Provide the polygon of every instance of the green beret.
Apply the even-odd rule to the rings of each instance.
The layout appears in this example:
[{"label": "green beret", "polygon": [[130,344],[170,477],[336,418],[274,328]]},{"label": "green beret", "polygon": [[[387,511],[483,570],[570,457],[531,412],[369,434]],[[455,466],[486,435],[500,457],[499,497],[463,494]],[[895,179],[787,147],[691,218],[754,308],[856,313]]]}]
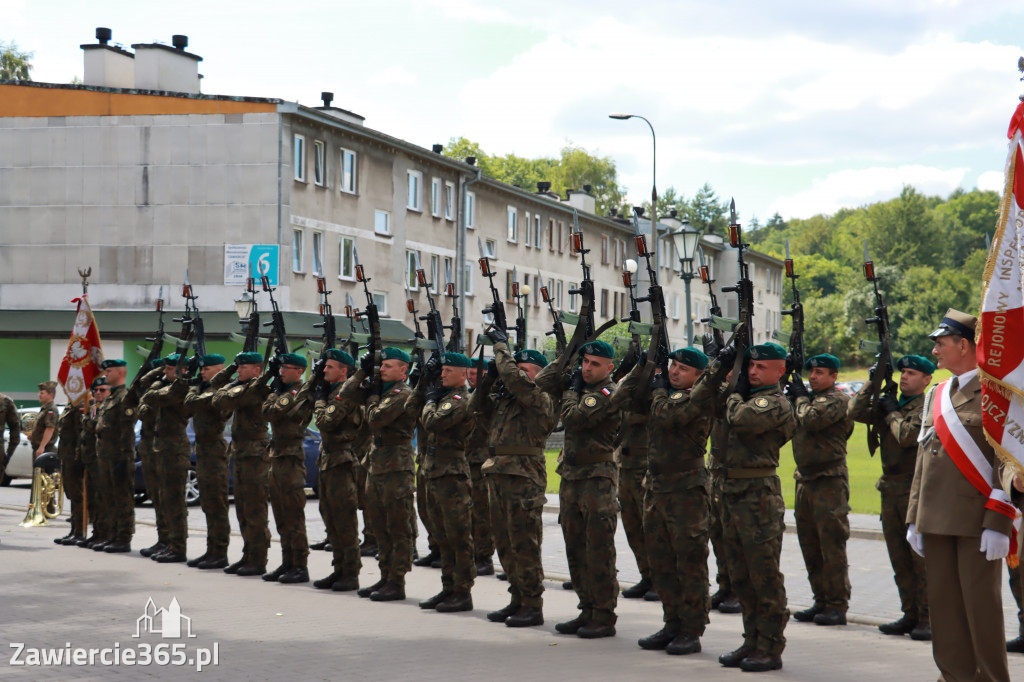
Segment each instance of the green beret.
[{"label": "green beret", "polygon": [[768,342],[763,344],[748,347],[745,353],[745,357],[755,360],[785,360],[787,353],[786,349],[775,343]]},{"label": "green beret", "polygon": [[441,355],[441,364],[444,366],[448,366],[464,368],[471,368],[473,363],[467,356],[461,353],[446,352]]},{"label": "green beret", "polygon": [[700,350],[691,346],[678,349],[669,354],[669,358],[675,361],[701,370],[705,369],[708,363],[708,357]]},{"label": "green beret", "polygon": [[385,347],[382,352],[382,361],[390,359],[398,360],[408,365],[412,363],[412,360],[408,353],[396,347]]},{"label": "green beret", "polygon": [[164,362],[163,358],[157,358],[152,361],[151,366],[153,369],[158,368],[163,366]]},{"label": "green beret", "polygon": [[536,365],[542,368],[546,367],[548,365],[548,361],[543,354],[536,350],[532,349],[525,350],[521,350],[514,355],[514,358],[517,363],[528,363]]},{"label": "green beret", "polygon": [[106,359],[101,363],[100,367],[104,370],[115,367],[126,367],[126,361],[122,359]]},{"label": "green beret", "polygon": [[200,357],[198,366],[207,367],[226,363],[226,358],[220,354],[207,354]]},{"label": "green beret", "polygon": [[95,389],[100,386],[106,386],[107,384],[106,378],[101,376],[93,380],[90,387],[91,389]]},{"label": "green beret", "polygon": [[583,345],[579,351],[580,356],[587,355],[597,356],[611,359],[614,358],[614,350],[612,346],[604,341],[596,340]]},{"label": "green beret", "polygon": [[304,368],[308,366],[308,362],[305,357],[295,353],[283,353],[278,356],[281,364],[286,365],[296,366]]},{"label": "green beret", "polygon": [[263,356],[257,352],[241,352],[236,355],[233,362],[236,366],[256,364],[261,364],[263,361]]},{"label": "green beret", "polygon": [[900,370],[907,369],[912,369],[930,375],[934,374],[936,369],[936,365],[926,358],[920,355],[905,355],[899,359],[895,366]]},{"label": "green beret", "polygon": [[347,366],[354,366],[355,362],[352,356],[343,350],[335,348],[325,350],[322,356],[323,360],[333,360]]},{"label": "green beret", "polygon": [[819,354],[808,359],[805,364],[805,369],[822,368],[826,368],[834,372],[838,372],[840,365],[840,360],[836,357],[830,354]]},{"label": "green beret", "polygon": [[181,354],[177,353],[173,353],[163,358],[163,366],[177,366],[182,358]]}]

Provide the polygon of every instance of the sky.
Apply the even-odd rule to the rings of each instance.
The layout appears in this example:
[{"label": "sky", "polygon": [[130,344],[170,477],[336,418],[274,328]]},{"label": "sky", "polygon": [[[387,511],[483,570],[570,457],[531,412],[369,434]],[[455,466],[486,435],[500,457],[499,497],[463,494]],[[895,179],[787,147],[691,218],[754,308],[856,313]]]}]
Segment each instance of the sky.
[{"label": "sky", "polygon": [[33,80],[64,83],[82,75],[82,43],[93,43],[95,26],[111,27],[115,44],[170,42],[173,33],[189,35],[189,51],[201,56],[204,93],[272,97],[318,106],[322,90],[335,92],[334,105],[366,116],[366,126],[426,147],[464,136],[492,155],[555,156],[569,143],[615,160],[628,199],[637,204],[650,197],[653,170],[651,131],[641,119],[611,120],[609,112],[646,116],[657,134],[656,184],[690,197],[707,181],[723,198],[734,197],[742,219],[803,218],[893,198],[906,183],[929,195],[946,196],[956,188],[1000,189],[1005,161],[1007,124],[1024,90],[1016,62],[1024,52],[1024,2],[999,0],[721,1],[506,0],[500,3],[469,0],[351,0],[307,0],[297,5],[264,0],[157,3],[51,0],[5,0],[0,39],[33,53]]}]

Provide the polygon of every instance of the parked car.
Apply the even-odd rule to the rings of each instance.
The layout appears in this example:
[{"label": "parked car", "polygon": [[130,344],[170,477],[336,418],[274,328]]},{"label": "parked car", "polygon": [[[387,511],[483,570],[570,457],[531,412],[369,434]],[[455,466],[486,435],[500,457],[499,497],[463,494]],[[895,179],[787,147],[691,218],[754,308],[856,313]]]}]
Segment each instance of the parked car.
[{"label": "parked car", "polygon": [[836,387],[841,391],[852,398],[858,392],[865,382],[861,381],[852,381],[848,382],[837,382]]}]

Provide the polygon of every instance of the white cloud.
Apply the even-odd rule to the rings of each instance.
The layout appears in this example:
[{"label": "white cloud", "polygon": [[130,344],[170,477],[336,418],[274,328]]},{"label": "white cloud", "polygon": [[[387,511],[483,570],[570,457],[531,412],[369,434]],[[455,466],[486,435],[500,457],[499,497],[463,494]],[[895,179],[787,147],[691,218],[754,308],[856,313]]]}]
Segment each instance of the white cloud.
[{"label": "white cloud", "polygon": [[368,82],[378,85],[411,85],[417,81],[417,76],[402,65],[393,65],[372,74],[367,78]]},{"label": "white cloud", "polygon": [[978,178],[976,185],[979,190],[994,191],[1001,193],[1004,191],[1005,183],[1005,173],[998,171],[988,171],[981,174]]},{"label": "white cloud", "polygon": [[792,195],[778,198],[769,210],[769,215],[777,212],[786,218],[805,218],[818,214],[834,214],[839,208],[854,208],[865,204],[892,198],[898,195],[904,185],[910,185],[924,194],[945,196],[961,185],[967,168],[943,169],[925,166],[910,165],[897,167],[880,167],[857,170],[842,170],[830,174],[823,179],[814,182],[812,188]]}]

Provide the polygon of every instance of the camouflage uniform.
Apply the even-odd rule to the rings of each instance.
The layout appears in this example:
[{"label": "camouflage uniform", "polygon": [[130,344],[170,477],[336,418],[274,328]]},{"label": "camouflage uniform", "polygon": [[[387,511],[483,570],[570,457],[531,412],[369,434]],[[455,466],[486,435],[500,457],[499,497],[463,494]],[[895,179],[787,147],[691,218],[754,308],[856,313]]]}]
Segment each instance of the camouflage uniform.
[{"label": "camouflage uniform", "polygon": [[33,457],[42,442],[44,431],[48,428],[54,429],[53,433],[45,447],[43,452],[56,452],[56,448],[58,417],[57,411],[53,401],[41,405],[30,435],[30,440],[33,453]]},{"label": "camouflage uniform", "polygon": [[133,402],[139,405],[138,416],[141,423],[139,439],[137,444],[146,491],[155,511],[158,543],[167,546],[167,527],[164,508],[160,502],[160,493],[162,482],[160,463],[154,449],[154,444],[157,410],[147,405],[143,398],[149,390],[157,391],[167,385],[163,380],[164,374],[162,367],[157,367],[141,377],[129,389]]},{"label": "camouflage uniform", "polygon": [[[417,420],[416,433],[415,480],[416,495],[415,500],[416,514],[422,523],[427,532],[428,552],[433,556],[439,556],[439,550],[433,526],[433,521],[427,508],[426,479],[423,466],[428,440],[421,421]],[[418,536],[419,526],[414,517],[412,526],[413,540],[413,547]]]},{"label": "camouflage uniform", "polygon": [[[704,453],[711,427],[710,404],[691,400],[691,389],[656,388],[651,395],[650,414],[647,423],[649,439],[645,480],[644,525],[647,555],[650,563],[653,586],[661,599],[666,630],[701,637],[704,632],[710,606],[708,591],[708,544],[710,521],[710,503],[708,473],[704,463]],[[638,366],[625,378],[615,394],[616,401],[621,394],[627,397],[634,393],[643,366]]]},{"label": "camouflage uniform", "polygon": [[[382,581],[404,586],[404,576],[411,568],[413,545],[412,527],[415,522],[414,493],[414,452],[412,440],[418,417],[418,410],[407,408],[407,399],[412,389],[403,381],[382,384],[380,394],[373,393],[365,397],[366,417],[370,430],[373,434],[373,444],[367,457],[369,464],[367,480],[367,503],[371,510],[379,549],[378,560]],[[355,375],[358,386],[366,376],[360,369]]]},{"label": "camouflage uniform", "polygon": [[[164,542],[169,553],[184,555],[187,550],[187,521],[188,513],[185,496],[192,449],[186,432],[189,414],[185,406],[185,397],[189,388],[186,380],[180,377],[158,388],[151,388],[142,397],[142,406],[155,410],[156,416],[153,443],[153,451],[159,470],[159,498],[158,512],[162,509],[166,532]],[[152,486],[147,481],[147,490]]]},{"label": "camouflage uniform", "polygon": [[84,471],[78,458],[78,450],[82,416],[84,409],[68,404],[60,418],[57,431],[59,437],[57,449],[61,464],[61,478],[63,489],[70,502],[72,535],[84,535],[82,506],[83,502],[83,477]]},{"label": "camouflage uniform", "polygon": [[[470,469],[472,496],[472,535],[474,543],[474,555],[477,563],[490,560],[495,550],[490,524],[490,506],[487,485],[481,468],[487,459],[489,451],[487,446],[489,422],[473,412],[470,416],[469,434],[467,438],[465,455]],[[475,389],[470,389],[471,395]]]},{"label": "camouflage uniform", "polygon": [[109,540],[111,536],[111,522],[109,510],[109,500],[111,492],[105,484],[106,480],[101,474],[101,469],[97,453],[96,427],[97,423],[96,414],[98,406],[94,404],[82,415],[77,457],[85,466],[83,486],[88,516],[87,522],[91,522],[93,530],[91,539]]},{"label": "camouflage uniform", "polygon": [[558,418],[551,397],[518,368],[506,343],[494,343],[495,361],[504,390],[491,396],[487,379],[471,396],[471,407],[485,423],[490,422],[489,459],[481,466],[488,486],[492,533],[501,564],[508,577],[512,605],[541,608],[543,604],[543,568],[541,560],[542,518],[547,480],[544,445]]},{"label": "camouflage uniform", "polygon": [[364,410],[364,418],[353,447],[357,460],[354,470],[356,481],[358,509],[362,510],[363,530],[363,543],[370,547],[377,547],[377,541],[374,532],[375,523],[372,517],[372,509],[367,500],[368,490],[366,485],[369,464],[367,458],[372,445],[372,436],[365,418]]},{"label": "camouflage uniform", "polygon": [[843,614],[847,612],[851,589],[846,547],[850,533],[849,518],[849,477],[846,462],[847,441],[853,430],[853,420],[847,416],[850,397],[834,387],[823,393],[798,397],[794,405],[798,431],[793,436],[792,449],[797,468],[794,474],[796,481],[795,515],[798,538],[814,599],[814,606],[823,609],[834,609]]},{"label": "camouflage uniform", "polygon": [[266,565],[270,539],[268,521],[269,456],[268,452],[267,423],[262,414],[263,400],[269,392],[264,375],[245,382],[235,380],[216,392],[211,403],[217,409],[234,411],[231,428],[232,440],[229,449],[233,462],[233,483],[236,514],[243,539],[243,563],[257,567]]},{"label": "camouflage uniform", "polygon": [[5,463],[8,453],[12,455],[20,440],[21,429],[21,425],[15,404],[8,396],[0,393],[0,436],[5,426],[8,432],[8,439],[6,451],[0,453],[0,480],[4,478]]},{"label": "camouflage uniform", "polygon": [[270,499],[282,548],[282,564],[298,568],[306,568],[309,551],[304,514],[306,500],[305,490],[306,472],[303,444],[306,428],[312,416],[314,405],[309,395],[310,385],[295,382],[269,394],[262,407],[263,416],[271,424],[272,436],[270,447]]},{"label": "camouflage uniform", "polygon": [[218,390],[226,384],[237,369],[235,365],[229,365],[207,382],[191,387],[184,400],[185,409],[191,416],[195,435],[196,469],[197,482],[200,492],[200,505],[206,519],[207,533],[206,558],[212,560],[226,558],[230,537],[229,504],[229,462],[227,445],[223,433],[230,411],[213,407],[213,400]]},{"label": "camouflage uniform", "polygon": [[721,462],[725,457],[724,450],[728,437],[728,429],[720,403],[716,403],[709,411],[712,415],[712,421],[710,437],[710,445],[707,458],[710,481],[710,540],[716,563],[716,582],[722,599],[733,594],[732,584],[729,578],[728,565],[724,545],[724,530],[722,522],[723,492],[724,481]]},{"label": "camouflage uniform", "polygon": [[315,402],[314,419],[322,437],[320,452],[317,462],[319,473],[319,509],[325,524],[328,541],[332,547],[334,569],[341,577],[358,577],[361,567],[358,533],[357,507],[359,498],[357,469],[363,468],[358,462],[357,443],[365,423],[362,405],[358,399],[358,384],[352,376],[345,382],[332,385],[328,399]]},{"label": "camouflage uniform", "polygon": [[[785,645],[784,629],[789,617],[783,574],[779,570],[785,511],[780,480],[776,472],[781,446],[791,439],[797,425],[792,407],[776,383],[759,389],[752,389],[748,399],[734,393],[726,398],[725,421],[728,427],[727,444],[722,454],[722,524],[729,576],[743,611],[744,645],[774,656],[780,655]],[[715,399],[721,380],[714,377],[719,373],[718,362],[713,360],[691,394],[691,399],[701,402]]]},{"label": "camouflage uniform", "polygon": [[615,443],[621,420],[621,413],[610,397],[614,386],[609,378],[595,385],[587,385],[581,393],[571,390],[563,391],[561,416],[565,431],[565,443],[557,472],[561,476],[559,521],[562,528],[572,584],[579,598],[580,618],[585,623],[595,622],[602,625],[613,625],[616,621],[615,609],[618,595],[615,542],[618,507],[616,495],[618,470],[614,460]]},{"label": "camouflage uniform", "polygon": [[124,385],[111,387],[109,396],[99,405],[96,418],[96,447],[99,464],[99,482],[109,493],[106,502],[109,522],[107,539],[116,543],[130,543],[135,531],[134,498],[134,469],[135,441],[134,424],[137,418],[136,407],[126,403],[126,390]]},{"label": "camouflage uniform", "polygon": [[920,623],[929,623],[929,614],[924,559],[912,551],[906,539],[907,529],[906,519],[912,482],[918,451],[917,439],[921,426],[924,396],[901,396],[899,410],[883,417],[870,412],[870,384],[866,383],[849,404],[849,414],[857,422],[879,424],[881,461],[883,473],[876,485],[881,495],[881,523],[904,615]]},{"label": "camouflage uniform", "polygon": [[621,445],[616,453],[618,468],[618,498],[623,525],[628,543],[636,559],[637,565],[643,580],[650,580],[651,574],[645,543],[644,513],[645,495],[643,481],[647,470],[648,448],[648,414],[639,414],[632,412],[625,412],[622,421]]},{"label": "camouflage uniform", "polygon": [[448,390],[436,403],[430,401],[423,407],[424,395],[419,386],[409,399],[410,407],[417,409],[422,405],[421,420],[426,448],[421,470],[426,482],[426,507],[430,518],[442,563],[442,590],[465,594],[471,591],[476,575],[476,567],[472,529],[472,488],[469,466],[466,460],[467,422],[470,418],[468,391],[463,387]]}]

